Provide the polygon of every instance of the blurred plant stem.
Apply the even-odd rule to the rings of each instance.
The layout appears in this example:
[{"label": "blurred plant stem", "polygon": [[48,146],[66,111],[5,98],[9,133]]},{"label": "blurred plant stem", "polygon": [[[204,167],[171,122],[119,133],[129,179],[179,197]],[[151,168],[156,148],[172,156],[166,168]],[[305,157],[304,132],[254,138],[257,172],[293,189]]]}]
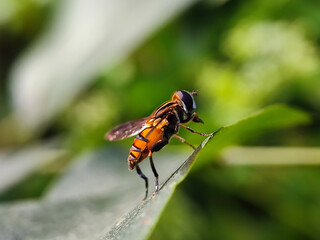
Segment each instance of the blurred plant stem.
[{"label": "blurred plant stem", "polygon": [[296,147],[230,147],[222,152],[219,158],[219,163],[226,165],[234,166],[245,165],[252,166],[250,165],[260,166],[273,165],[282,166],[295,165],[293,166],[302,165],[320,165],[320,148]]}]

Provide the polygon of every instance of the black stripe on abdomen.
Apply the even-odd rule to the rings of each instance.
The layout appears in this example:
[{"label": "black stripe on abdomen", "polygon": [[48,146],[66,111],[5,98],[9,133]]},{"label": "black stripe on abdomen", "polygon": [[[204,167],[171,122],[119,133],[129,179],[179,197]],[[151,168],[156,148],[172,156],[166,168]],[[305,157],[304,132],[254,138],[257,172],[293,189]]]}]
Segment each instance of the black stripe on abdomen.
[{"label": "black stripe on abdomen", "polygon": [[139,152],[139,154],[142,150],[134,145],[134,143],[133,143],[130,149],[130,151],[132,151]]},{"label": "black stripe on abdomen", "polygon": [[141,135],[141,133],[137,135],[136,138],[147,143],[148,141],[148,139],[147,139]]}]

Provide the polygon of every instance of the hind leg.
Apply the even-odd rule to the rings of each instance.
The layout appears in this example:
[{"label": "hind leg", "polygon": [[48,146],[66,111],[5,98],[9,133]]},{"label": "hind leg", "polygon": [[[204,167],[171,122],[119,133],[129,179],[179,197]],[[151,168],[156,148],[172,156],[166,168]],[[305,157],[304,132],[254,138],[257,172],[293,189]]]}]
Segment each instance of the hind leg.
[{"label": "hind leg", "polygon": [[143,200],[145,200],[147,198],[148,194],[148,179],[141,170],[139,166],[138,167],[138,163],[136,166],[136,170],[139,176],[143,179],[144,179],[145,183],[146,193],[145,191],[145,196]]},{"label": "hind leg", "polygon": [[159,141],[152,146],[149,152],[149,157],[151,168],[153,172],[155,179],[155,192],[153,196],[154,197],[158,194],[159,190],[158,176],[159,176],[155,167],[152,156],[154,151],[155,152],[156,152],[160,150],[166,145],[168,144],[168,139]]}]

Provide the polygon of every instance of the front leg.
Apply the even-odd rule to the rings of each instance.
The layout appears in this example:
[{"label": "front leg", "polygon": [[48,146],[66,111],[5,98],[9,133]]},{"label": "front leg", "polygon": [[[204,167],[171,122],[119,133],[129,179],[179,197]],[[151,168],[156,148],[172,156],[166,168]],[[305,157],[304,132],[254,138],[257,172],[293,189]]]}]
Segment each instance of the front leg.
[{"label": "front leg", "polygon": [[184,120],[180,122],[182,123],[186,123],[190,121],[191,121],[199,123],[204,123],[198,116],[195,112],[191,115],[189,116]]},{"label": "front leg", "polygon": [[202,124],[204,123],[198,116],[195,112],[192,114],[191,121],[199,123],[203,123]]},{"label": "front leg", "polygon": [[192,129],[191,128],[181,124],[178,124],[178,126],[182,127],[193,133],[204,136],[210,137],[214,136],[212,134],[208,134],[197,132]]}]

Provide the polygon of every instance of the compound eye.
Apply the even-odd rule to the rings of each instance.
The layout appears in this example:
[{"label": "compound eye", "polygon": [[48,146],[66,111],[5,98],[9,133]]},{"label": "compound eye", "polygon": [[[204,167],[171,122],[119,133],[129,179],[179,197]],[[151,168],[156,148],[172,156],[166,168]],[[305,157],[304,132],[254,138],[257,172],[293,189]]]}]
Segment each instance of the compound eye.
[{"label": "compound eye", "polygon": [[190,112],[196,108],[194,100],[192,95],[189,93],[185,91],[177,91],[177,94],[182,101],[186,107],[186,109],[189,113]]}]

